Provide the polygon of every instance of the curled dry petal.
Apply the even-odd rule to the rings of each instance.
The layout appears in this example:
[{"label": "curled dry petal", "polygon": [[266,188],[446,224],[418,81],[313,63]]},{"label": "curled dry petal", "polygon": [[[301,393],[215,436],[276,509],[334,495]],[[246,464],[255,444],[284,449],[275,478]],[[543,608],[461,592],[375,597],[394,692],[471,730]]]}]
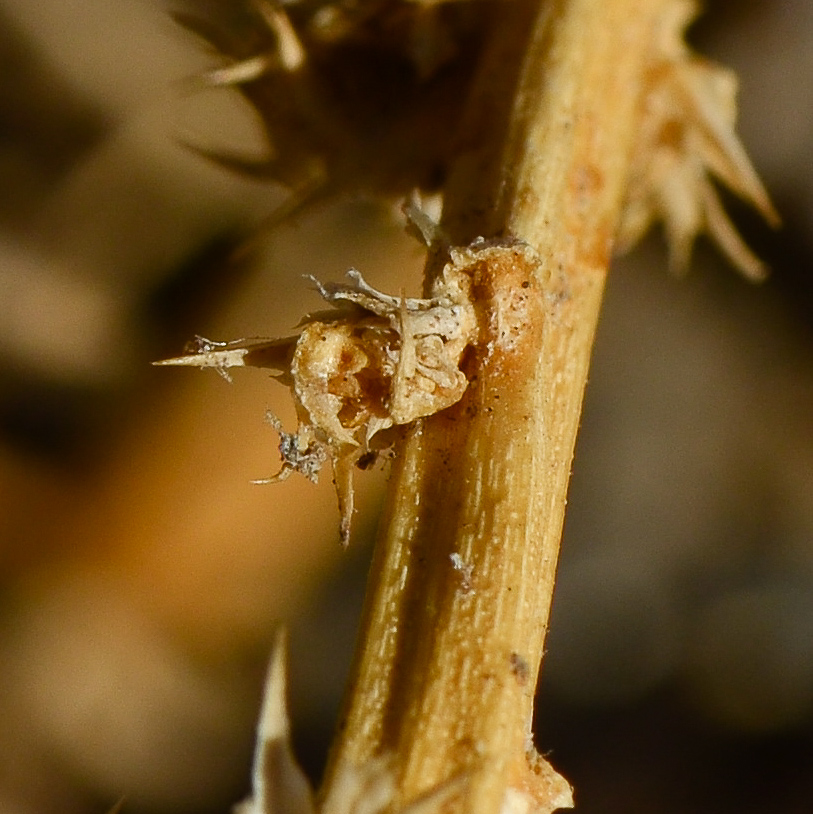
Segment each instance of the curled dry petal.
[{"label": "curled dry petal", "polygon": [[684,30],[697,12],[693,0],[676,0],[664,20],[655,44],[651,65],[645,80],[642,115],[617,246],[623,251],[638,240],[655,219],[663,219],[670,250],[670,263],[676,271],[686,268],[693,243],[699,233],[705,231],[744,275],[755,280],[765,275],[763,265],[744,244],[725,212],[711,178],[715,178],[758,209],[772,225],[778,224],[778,217],[735,132],[737,83],[733,72],[694,55],[684,42]]}]

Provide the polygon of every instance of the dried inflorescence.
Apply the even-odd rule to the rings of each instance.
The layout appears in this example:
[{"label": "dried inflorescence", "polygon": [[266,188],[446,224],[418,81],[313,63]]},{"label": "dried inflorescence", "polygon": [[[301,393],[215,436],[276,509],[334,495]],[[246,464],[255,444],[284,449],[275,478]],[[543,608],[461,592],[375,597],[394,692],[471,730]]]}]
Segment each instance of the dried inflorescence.
[{"label": "dried inflorescence", "polygon": [[241,93],[258,113],[269,145],[266,156],[245,156],[220,148],[196,147],[198,152],[234,170],[285,185],[291,196],[274,216],[276,220],[314,199],[347,188],[403,196],[414,188],[437,189],[442,183],[453,148],[453,139],[486,27],[483,22],[499,3],[492,0],[369,0],[361,3],[351,0],[221,0],[174,0],[176,20],[212,45],[223,64],[197,79],[197,87],[231,88]]},{"label": "dried inflorescence", "polygon": [[369,285],[357,270],[348,271],[349,282],[323,284],[311,278],[333,310],[306,317],[299,335],[279,340],[259,340],[219,343],[198,338],[185,356],[157,363],[211,367],[226,375],[232,366],[253,366],[273,369],[280,380],[291,388],[299,422],[295,433],[286,433],[275,416],[268,417],[279,434],[282,466],[277,475],[257,482],[276,482],[297,471],[314,482],[327,459],[332,463],[341,512],[341,541],[347,545],[353,508],[353,469],[368,466],[371,458],[393,443],[384,431],[437,412],[459,401],[469,382],[459,366],[464,350],[475,338],[476,318],[470,298],[471,279],[465,261],[470,255],[452,252],[451,259],[435,282],[427,299],[388,296]]},{"label": "dried inflorescence", "polygon": [[669,7],[653,45],[652,63],[646,78],[641,116],[627,196],[617,243],[622,251],[637,241],[655,219],[663,219],[669,244],[671,265],[676,270],[686,269],[693,242],[705,230],[740,271],[749,278],[758,279],[764,275],[764,267],[743,242],[725,212],[713,182],[712,176],[757,208],[773,226],[779,219],[735,132],[737,80],[733,72],[694,55],[684,42],[685,29],[698,12],[694,0],[677,0]]}]

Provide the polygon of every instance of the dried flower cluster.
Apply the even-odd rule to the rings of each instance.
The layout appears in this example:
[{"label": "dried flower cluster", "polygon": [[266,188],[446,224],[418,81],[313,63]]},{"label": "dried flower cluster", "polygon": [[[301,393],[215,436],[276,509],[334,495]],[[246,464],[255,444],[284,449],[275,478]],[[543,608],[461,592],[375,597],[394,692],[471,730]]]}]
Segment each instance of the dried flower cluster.
[{"label": "dried flower cluster", "polygon": [[653,57],[647,76],[642,115],[623,217],[618,236],[618,246],[622,251],[636,242],[655,219],[663,219],[670,249],[670,261],[674,270],[686,269],[693,242],[705,230],[740,271],[753,280],[764,276],[764,267],[743,242],[725,212],[712,181],[712,176],[757,208],[773,226],[779,219],[735,132],[737,80],[732,71],[694,55],[684,42],[685,29],[698,13],[695,0],[679,0],[668,8],[653,46]]},{"label": "dried flower cluster", "polygon": [[268,417],[280,436],[281,471],[260,483],[276,482],[296,471],[315,482],[325,461],[331,460],[340,507],[342,544],[348,544],[353,507],[353,468],[366,465],[394,441],[382,432],[394,426],[404,425],[448,407],[460,399],[469,382],[459,365],[465,349],[475,339],[476,319],[470,297],[472,253],[452,250],[449,262],[432,286],[430,297],[425,299],[389,296],[370,286],[356,269],[348,272],[349,283],[321,283],[311,277],[321,295],[334,309],[307,316],[298,336],[275,340],[241,340],[225,343],[198,338],[187,355],[157,363],[211,367],[228,376],[228,369],[237,365],[272,368],[281,382],[292,388],[299,423],[295,433],[286,433],[274,415]]},{"label": "dried flower cluster", "polygon": [[188,7],[177,10],[174,18],[212,45],[223,65],[198,78],[197,87],[234,88],[244,96],[259,115],[268,143],[268,155],[247,157],[225,149],[193,148],[205,156],[235,170],[286,186],[291,196],[273,217],[275,221],[314,199],[349,188],[404,197],[413,189],[434,190],[442,184],[453,149],[452,142],[485,29],[484,20],[497,4],[492,0],[461,2],[454,0],[294,0],[284,3],[265,0],[186,0]]}]

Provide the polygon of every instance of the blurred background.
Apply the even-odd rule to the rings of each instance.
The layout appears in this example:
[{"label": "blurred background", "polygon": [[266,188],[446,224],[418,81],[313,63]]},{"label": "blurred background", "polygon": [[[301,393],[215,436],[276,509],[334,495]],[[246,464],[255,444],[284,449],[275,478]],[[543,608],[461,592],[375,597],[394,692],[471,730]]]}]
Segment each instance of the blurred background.
[{"label": "blurred background", "polygon": [[[237,261],[233,252],[284,197],[282,189],[233,176],[181,146],[181,142],[261,151],[263,143],[250,109],[228,91],[191,93],[186,80],[214,63],[199,42],[172,22],[160,0],[0,0],[0,813],[31,814],[104,812],[123,795],[130,814],[220,813],[245,794],[263,675],[275,626],[283,621],[291,631],[291,691],[296,750],[314,777],[323,765],[349,661],[385,471],[358,474],[361,505],[350,551],[339,551],[335,500],[329,477],[317,487],[297,478],[269,487],[249,483],[277,471],[276,435],[262,417],[269,407],[291,427],[294,415],[284,390],[260,370],[235,371],[233,384],[210,372],[149,367],[154,359],[177,355],[195,333],[216,339],[288,335],[302,314],[321,307],[303,273],[336,280],[352,265],[385,289],[419,288],[421,251],[404,233],[395,206],[360,197],[321,204],[261,237],[249,259]],[[801,814],[813,810],[813,54],[813,6],[805,0],[710,2],[692,37],[701,52],[737,69],[741,79],[740,133],[785,222],[775,235],[732,200],[732,210],[750,244],[773,268],[767,284],[744,283],[703,240],[686,279],[669,277],[659,234],[615,266],[610,280],[577,452],[557,589],[538,705],[537,744],[574,785],[580,813],[643,811]]]}]

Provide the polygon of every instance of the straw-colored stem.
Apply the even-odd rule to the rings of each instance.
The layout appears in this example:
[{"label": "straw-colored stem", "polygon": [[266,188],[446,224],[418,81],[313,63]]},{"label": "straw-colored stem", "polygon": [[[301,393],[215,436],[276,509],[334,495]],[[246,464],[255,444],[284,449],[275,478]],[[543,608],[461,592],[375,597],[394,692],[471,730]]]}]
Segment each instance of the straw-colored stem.
[{"label": "straw-colored stem", "polygon": [[[339,771],[389,754],[400,806],[459,777],[462,790],[445,808],[470,814],[498,814],[511,789],[529,794],[542,811],[554,807],[562,792],[530,750],[534,691],[545,638],[572,456],[594,333],[636,127],[641,83],[656,18],[669,0],[557,0],[546,2],[499,3],[492,44],[461,130],[461,152],[446,189],[443,228],[455,246],[466,246],[481,235],[496,244],[472,250],[470,266],[480,334],[465,368],[471,384],[459,404],[415,424],[400,447],[389,487],[389,502],[373,562],[361,644],[323,795],[328,797]],[[445,256],[431,256],[426,276],[434,275]]]}]

